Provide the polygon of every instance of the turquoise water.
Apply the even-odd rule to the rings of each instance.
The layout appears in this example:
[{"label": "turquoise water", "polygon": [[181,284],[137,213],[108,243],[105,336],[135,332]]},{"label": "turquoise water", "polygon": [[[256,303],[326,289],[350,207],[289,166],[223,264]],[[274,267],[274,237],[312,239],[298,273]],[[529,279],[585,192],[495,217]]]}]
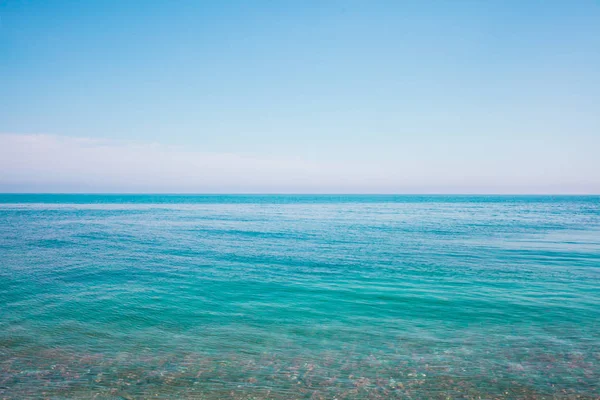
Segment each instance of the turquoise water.
[{"label": "turquoise water", "polygon": [[600,398],[600,197],[420,196],[238,196],[0,195],[0,398],[164,398],[233,399],[544,398]]}]

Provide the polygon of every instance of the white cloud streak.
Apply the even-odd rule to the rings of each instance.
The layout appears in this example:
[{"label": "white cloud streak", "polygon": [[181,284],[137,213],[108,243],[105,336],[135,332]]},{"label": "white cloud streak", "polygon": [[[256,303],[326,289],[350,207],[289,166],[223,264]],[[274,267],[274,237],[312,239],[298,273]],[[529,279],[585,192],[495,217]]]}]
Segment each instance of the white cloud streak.
[{"label": "white cloud streak", "polygon": [[209,153],[190,150],[180,147],[155,144],[100,140],[49,135],[26,135],[4,134],[0,136],[0,185],[7,187],[22,187],[28,191],[36,188],[53,191],[114,191],[137,192],[289,192],[311,190],[320,192],[330,187],[335,191],[346,189],[345,181],[368,186],[373,177],[370,173],[339,169],[346,167],[294,159],[271,157],[264,158],[224,153]]}]

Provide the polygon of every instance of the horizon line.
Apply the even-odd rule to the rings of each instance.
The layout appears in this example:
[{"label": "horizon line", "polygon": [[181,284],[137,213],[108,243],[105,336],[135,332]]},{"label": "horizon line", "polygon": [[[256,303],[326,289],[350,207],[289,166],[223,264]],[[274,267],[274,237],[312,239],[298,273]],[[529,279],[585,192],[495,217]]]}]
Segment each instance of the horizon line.
[{"label": "horizon line", "polygon": [[150,195],[173,196],[600,196],[600,193],[474,193],[379,193],[375,192],[369,193],[354,193],[350,192],[344,193],[304,193],[282,192],[241,192],[237,193],[217,192],[4,192],[0,191],[0,195],[137,195],[141,196]]}]

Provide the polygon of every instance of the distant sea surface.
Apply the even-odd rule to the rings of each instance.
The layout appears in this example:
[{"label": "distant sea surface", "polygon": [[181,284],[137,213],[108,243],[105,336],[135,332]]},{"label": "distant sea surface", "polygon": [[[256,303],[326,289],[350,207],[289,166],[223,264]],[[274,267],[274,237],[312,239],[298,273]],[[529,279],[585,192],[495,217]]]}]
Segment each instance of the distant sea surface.
[{"label": "distant sea surface", "polygon": [[1,194],[0,199],[0,398],[103,399],[157,398],[228,399],[493,399],[600,398],[600,196],[341,196],[25,195]]}]

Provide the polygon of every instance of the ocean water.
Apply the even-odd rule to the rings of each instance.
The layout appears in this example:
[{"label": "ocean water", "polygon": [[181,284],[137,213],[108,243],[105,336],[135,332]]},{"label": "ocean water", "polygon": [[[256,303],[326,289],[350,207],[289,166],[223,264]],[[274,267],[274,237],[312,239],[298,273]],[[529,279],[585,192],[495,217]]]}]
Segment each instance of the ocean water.
[{"label": "ocean water", "polygon": [[0,195],[0,398],[36,398],[351,399],[600,398],[600,197],[488,196],[250,196]]}]

